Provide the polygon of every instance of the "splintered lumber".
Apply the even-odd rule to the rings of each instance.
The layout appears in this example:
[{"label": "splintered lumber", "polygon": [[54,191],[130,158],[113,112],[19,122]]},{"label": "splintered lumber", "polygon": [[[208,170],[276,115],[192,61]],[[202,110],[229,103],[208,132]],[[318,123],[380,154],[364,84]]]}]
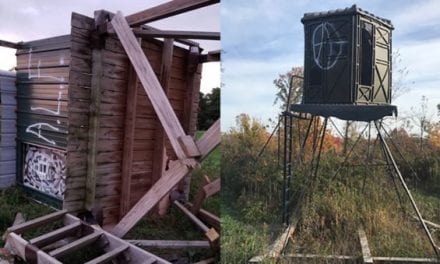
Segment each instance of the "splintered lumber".
[{"label": "splintered lumber", "polygon": [[161,19],[177,15],[186,12],[200,8],[220,2],[220,0],[173,0],[165,3],[133,14],[126,17],[127,21],[130,26],[136,26]]},{"label": "splintered lumber", "polygon": [[180,159],[186,159],[187,157],[183,149],[178,140],[177,139],[186,135],[177,117],[152,68],[141,47],[137,41],[127,22],[119,10],[111,21],[111,23],[129,58],[158,117],[166,133],[176,155]]},{"label": "splintered lumber", "polygon": [[139,247],[146,248],[174,249],[191,248],[210,248],[211,245],[210,245],[209,241],[199,240],[201,241],[192,241],[170,240],[125,240],[128,242]]},{"label": "splintered lumber", "polygon": [[359,228],[358,233],[361,246],[363,261],[363,263],[373,263],[373,259],[371,255],[370,249],[369,249],[367,237],[365,232],[363,228]]},{"label": "splintered lumber", "polygon": [[67,210],[63,210],[56,212],[37,218],[21,224],[12,226],[7,229],[6,233],[3,238],[5,241],[7,234],[8,234],[13,232],[17,234],[21,234],[23,232],[33,228],[42,226],[46,224],[57,220],[62,218],[67,212]]},{"label": "splintered lumber", "polygon": [[85,263],[86,264],[96,264],[107,263],[118,256],[130,247],[127,245],[122,245],[94,259]]},{"label": "splintered lumber", "polygon": [[133,29],[133,33],[138,37],[145,38],[176,38],[193,39],[216,40],[220,40],[220,32],[212,32],[190,31],[182,31],[160,30],[149,30],[137,29]]},{"label": "splintered lumber", "polygon": [[219,234],[214,229],[207,226],[193,214],[183,205],[178,201],[174,201],[174,203],[186,216],[204,232],[206,237],[208,238],[210,242],[214,242],[215,241],[219,238]]},{"label": "splintered lumber", "polygon": [[[170,192],[173,187],[190,172],[191,172],[193,168],[188,166],[181,161],[170,162],[169,168],[163,175],[150,189],[132,208],[120,221],[111,232],[118,237],[122,237],[158,203],[166,194]],[[217,120],[204,134],[196,143],[201,153],[200,161],[207,156],[220,142],[221,138],[219,120]]]}]

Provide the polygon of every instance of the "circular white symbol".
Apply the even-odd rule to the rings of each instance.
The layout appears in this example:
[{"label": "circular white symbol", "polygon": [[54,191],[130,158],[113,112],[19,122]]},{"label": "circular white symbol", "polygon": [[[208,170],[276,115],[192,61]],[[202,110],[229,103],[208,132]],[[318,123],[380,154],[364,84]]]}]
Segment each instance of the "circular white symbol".
[{"label": "circular white symbol", "polygon": [[312,36],[312,47],[314,60],[317,66],[324,70],[327,70],[333,67],[337,63],[339,58],[343,51],[344,45],[348,42],[344,40],[340,40],[340,37],[338,33],[335,29],[333,25],[327,22],[323,22],[314,29]]}]

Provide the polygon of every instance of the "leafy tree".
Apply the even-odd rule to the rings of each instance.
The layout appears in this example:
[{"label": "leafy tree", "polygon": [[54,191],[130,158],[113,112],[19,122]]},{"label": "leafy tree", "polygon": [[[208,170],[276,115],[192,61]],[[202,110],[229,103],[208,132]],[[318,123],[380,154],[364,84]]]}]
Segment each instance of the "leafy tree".
[{"label": "leafy tree", "polygon": [[[290,97],[290,101],[289,99],[290,104],[295,103],[300,103],[302,99],[303,89],[303,79],[296,76],[304,76],[303,75],[303,67],[293,67],[292,69],[284,74],[279,74],[278,78],[273,81],[277,89],[276,97],[274,103],[274,105],[279,103],[281,111],[285,111],[287,101],[290,87],[292,87]],[[293,79],[292,76],[295,76]]]},{"label": "leafy tree", "polygon": [[198,130],[207,130],[220,116],[220,88],[213,88],[210,93],[204,94],[200,92],[199,108],[198,123]]}]

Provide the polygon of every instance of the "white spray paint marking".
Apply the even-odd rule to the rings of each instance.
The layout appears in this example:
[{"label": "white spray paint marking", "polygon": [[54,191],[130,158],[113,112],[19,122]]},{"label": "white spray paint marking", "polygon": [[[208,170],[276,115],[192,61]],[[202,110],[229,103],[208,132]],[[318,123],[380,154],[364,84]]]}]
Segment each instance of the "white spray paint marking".
[{"label": "white spray paint marking", "polygon": [[47,123],[46,123],[40,122],[42,123],[37,123],[30,125],[26,128],[26,132],[29,133],[36,135],[39,138],[51,144],[56,145],[56,142],[46,137],[41,134],[41,127],[47,127],[52,130],[58,132],[59,130],[59,128],[53,126]]},{"label": "white spray paint marking", "polygon": [[[40,70],[41,64],[41,60],[39,60],[37,65],[36,74],[33,73],[32,68],[32,48],[30,48],[28,54],[28,79],[35,79],[46,78],[57,81],[61,82],[65,81],[64,77],[57,77],[49,75],[42,75]],[[41,126],[46,127],[54,131],[59,131],[59,128],[55,127],[48,123],[42,122],[29,125],[26,129],[26,132],[36,135],[39,138],[51,144],[56,145],[55,141],[46,137],[41,134]],[[61,112],[61,101],[63,93],[62,89],[65,89],[64,84],[59,84],[59,89],[57,101],[57,106],[56,110],[51,109],[43,107],[36,107],[32,106],[30,107],[31,111],[41,111],[49,113],[55,115],[59,116]],[[64,58],[62,55],[59,60],[59,65],[64,65]],[[62,122],[58,119],[56,121],[59,126]]]},{"label": "white spray paint marking", "polygon": [[[317,26],[316,26],[312,34],[312,48],[314,60],[317,66],[323,70],[327,70],[333,68],[342,54],[344,47],[349,41],[343,40],[332,40],[330,37],[333,31],[335,37],[332,39],[341,39],[339,34],[331,23],[327,22],[324,22]],[[322,58],[322,53],[327,47],[328,53],[325,58]]]}]

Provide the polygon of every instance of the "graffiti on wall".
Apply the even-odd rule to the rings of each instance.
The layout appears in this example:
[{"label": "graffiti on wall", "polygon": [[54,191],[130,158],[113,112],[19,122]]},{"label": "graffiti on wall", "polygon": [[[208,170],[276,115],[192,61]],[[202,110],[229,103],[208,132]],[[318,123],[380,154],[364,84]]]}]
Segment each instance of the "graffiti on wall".
[{"label": "graffiti on wall", "polygon": [[314,28],[312,35],[312,47],[313,57],[316,64],[320,69],[327,70],[333,68],[336,64],[340,58],[348,42],[347,40],[341,40],[339,32],[335,28],[333,24],[328,22],[323,22]]},{"label": "graffiti on wall", "polygon": [[[59,128],[51,124],[43,122],[40,122],[29,125],[26,129],[26,132],[34,135],[46,142],[56,146],[56,141],[50,138],[42,133],[42,128],[47,131],[51,131],[58,132]],[[32,62],[32,48],[30,48],[28,52],[28,79],[34,79],[47,78],[56,81],[61,82],[65,82],[64,77],[59,77],[41,74],[40,65],[41,67],[41,60],[38,60],[37,68],[33,71],[31,66]],[[65,87],[64,84],[59,84],[58,88],[59,88],[57,101],[57,105],[56,109],[51,109],[44,107],[31,106],[31,111],[40,111],[51,114],[56,116],[60,116],[61,100],[63,93]],[[64,58],[60,56],[59,65],[64,65]],[[58,125],[62,122],[58,119],[56,121]]]},{"label": "graffiti on wall", "polygon": [[24,167],[23,180],[24,185],[40,191],[60,199],[63,199],[65,190],[66,168],[65,164],[66,160],[66,155],[62,152],[50,149],[41,148],[29,145],[27,145]]}]

